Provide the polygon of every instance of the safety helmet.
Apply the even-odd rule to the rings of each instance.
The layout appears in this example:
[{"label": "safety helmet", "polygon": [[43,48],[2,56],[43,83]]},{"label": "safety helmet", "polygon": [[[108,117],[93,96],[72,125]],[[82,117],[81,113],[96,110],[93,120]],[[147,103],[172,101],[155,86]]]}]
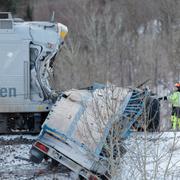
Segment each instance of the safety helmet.
[{"label": "safety helmet", "polygon": [[180,83],[176,83],[175,86],[175,87],[180,88]]}]

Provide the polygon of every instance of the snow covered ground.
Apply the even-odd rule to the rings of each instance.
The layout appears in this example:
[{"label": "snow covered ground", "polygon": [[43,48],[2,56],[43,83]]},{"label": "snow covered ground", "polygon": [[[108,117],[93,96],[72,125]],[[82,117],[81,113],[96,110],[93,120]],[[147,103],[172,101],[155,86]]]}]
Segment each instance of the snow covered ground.
[{"label": "snow covered ground", "polygon": [[33,142],[34,139],[36,139],[36,136],[31,136],[25,135],[27,136],[0,136],[0,179],[16,180],[32,179],[45,180],[50,180],[54,179],[59,180],[70,180],[75,179],[73,173],[67,172],[63,172],[62,168],[58,168],[61,170],[57,170],[50,169],[50,162],[44,162],[38,165],[34,164],[29,161],[28,162],[29,156],[29,151],[31,147],[31,141]]},{"label": "snow covered ground", "polygon": [[[156,180],[167,179],[165,180],[174,179],[180,179],[180,132],[171,132],[151,133],[135,132],[124,142],[127,152],[121,160],[118,175],[113,179],[122,180],[120,179],[127,180],[137,180],[145,179],[149,180],[152,179]],[[44,162],[38,165],[32,163],[28,161],[29,155],[29,151],[31,147],[31,142],[37,137],[33,136],[0,136],[0,179],[17,180],[31,179],[46,180],[54,179],[59,180],[71,180],[75,179],[75,175],[72,173],[63,171],[63,169],[58,170],[55,171],[49,168],[50,162]],[[20,140],[20,143],[17,141]]]},{"label": "snow covered ground", "polygon": [[127,149],[127,152],[124,156],[121,161],[120,171],[117,179],[128,179],[126,180],[133,179],[131,180],[139,179],[137,180],[146,179],[150,180],[152,179],[156,180],[165,179],[165,180],[170,179],[180,179],[180,132],[173,132],[151,133],[144,133],[135,133],[129,138],[125,141],[125,145]]}]

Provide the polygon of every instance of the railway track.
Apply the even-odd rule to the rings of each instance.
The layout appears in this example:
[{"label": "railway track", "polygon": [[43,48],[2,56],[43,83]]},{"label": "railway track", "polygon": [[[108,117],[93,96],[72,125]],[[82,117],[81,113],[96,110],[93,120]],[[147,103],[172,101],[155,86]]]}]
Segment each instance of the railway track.
[{"label": "railway track", "polygon": [[46,179],[51,179],[55,178],[57,179],[63,177],[69,179],[70,179],[71,172],[68,170],[63,167],[65,166],[51,167],[50,163],[43,163],[39,166],[40,165],[33,165],[33,164],[29,162],[30,163],[24,164],[13,165],[0,167],[0,177],[4,179],[16,179],[20,180],[25,179],[31,180],[29,179],[37,179],[41,177],[46,177]]},{"label": "railway track", "polygon": [[71,174],[73,173],[63,166],[59,164],[58,166],[52,166],[51,160],[45,161],[44,161],[40,164],[33,164],[29,159],[29,152],[31,145],[35,140],[37,136],[26,135],[20,136],[17,135],[13,136],[6,136],[2,135],[4,136],[0,136],[0,155],[1,153],[0,162],[0,179],[6,180],[25,180],[36,179],[45,180],[43,179],[49,180],[54,179],[58,180],[65,179],[72,179],[74,178],[71,178]]},{"label": "railway track", "polygon": [[35,142],[36,136],[22,135],[24,136],[18,135],[20,136],[16,135],[18,136],[0,136],[0,146],[7,145],[11,145],[26,144],[33,144],[31,143]]}]

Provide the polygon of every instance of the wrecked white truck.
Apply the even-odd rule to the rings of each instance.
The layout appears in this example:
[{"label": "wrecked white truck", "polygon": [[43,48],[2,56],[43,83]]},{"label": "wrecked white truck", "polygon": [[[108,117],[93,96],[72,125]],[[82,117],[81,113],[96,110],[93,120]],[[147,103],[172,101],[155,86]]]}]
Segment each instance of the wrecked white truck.
[{"label": "wrecked white truck", "polygon": [[[154,126],[155,130],[158,128],[159,118],[159,104],[158,100],[150,96],[149,91],[136,89],[132,90],[111,86],[105,86],[97,84],[89,88],[78,90],[72,90],[64,92],[54,105],[43,125],[41,132],[37,140],[33,145],[30,151],[30,159],[36,163],[40,163],[43,159],[48,157],[60,163],[76,173],[82,178],[87,179],[95,178],[103,176],[103,179],[109,179],[110,175],[109,170],[111,165],[108,162],[111,155],[115,158],[119,152],[121,154],[126,151],[121,147],[121,141],[127,137],[133,129],[138,130],[143,127],[145,120],[142,115],[145,110],[145,105],[151,106],[153,110],[156,109],[156,114],[152,110],[148,115],[148,125],[150,129]],[[112,142],[116,144],[112,146],[109,146]],[[121,149],[117,148],[118,145]]]}]

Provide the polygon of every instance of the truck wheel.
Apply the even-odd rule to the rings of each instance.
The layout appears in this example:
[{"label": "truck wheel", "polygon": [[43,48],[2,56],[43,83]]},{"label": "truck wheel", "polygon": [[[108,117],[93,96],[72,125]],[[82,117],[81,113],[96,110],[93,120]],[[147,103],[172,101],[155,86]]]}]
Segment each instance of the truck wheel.
[{"label": "truck wheel", "polygon": [[30,161],[31,161],[37,164],[41,163],[44,157],[44,154],[40,151],[38,149],[32,148],[30,151]]}]

